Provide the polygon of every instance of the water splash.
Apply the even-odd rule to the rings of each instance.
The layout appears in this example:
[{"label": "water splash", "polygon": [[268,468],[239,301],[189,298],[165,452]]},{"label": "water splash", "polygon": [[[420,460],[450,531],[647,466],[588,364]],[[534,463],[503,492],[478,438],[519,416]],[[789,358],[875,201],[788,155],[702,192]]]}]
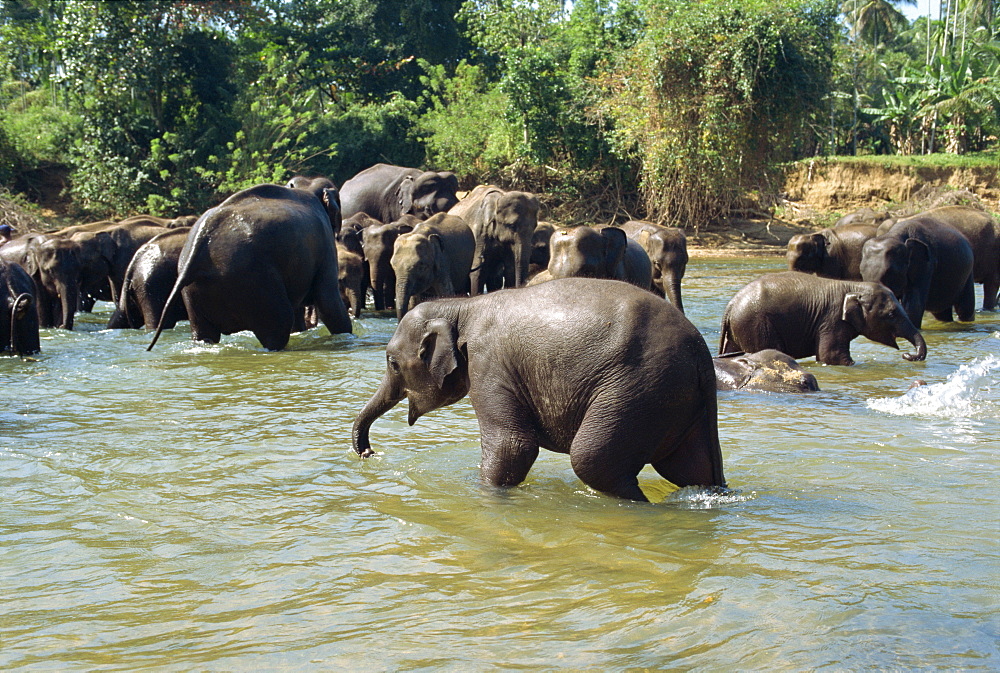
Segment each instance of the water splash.
[{"label": "water splash", "polygon": [[929,416],[947,418],[981,418],[1000,417],[1000,386],[997,381],[1000,370],[1000,357],[989,355],[962,366],[941,383],[916,386],[900,397],[886,398],[869,398],[865,403],[873,410],[895,415]]}]

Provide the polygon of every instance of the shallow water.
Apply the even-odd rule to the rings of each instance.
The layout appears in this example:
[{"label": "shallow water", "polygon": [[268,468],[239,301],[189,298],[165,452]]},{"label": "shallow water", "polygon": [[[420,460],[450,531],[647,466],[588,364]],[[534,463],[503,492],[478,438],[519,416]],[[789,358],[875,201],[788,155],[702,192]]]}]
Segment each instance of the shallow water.
[{"label": "shallow water", "polygon": [[[502,493],[479,485],[478,427],[467,400],[407,425],[404,403],[375,423],[371,439],[380,456],[361,462],[350,450],[350,425],[382,376],[385,345],[396,324],[391,317],[364,317],[353,336],[331,336],[322,328],[292,337],[289,351],[267,354],[249,333],[226,337],[217,347],[193,344],[185,327],[167,332],[151,354],[141,331],[103,331],[111,305],[99,304],[97,314],[81,318],[79,331],[46,330],[38,362],[0,358],[0,376],[7,403],[0,413],[0,566],[5,594],[0,619],[0,668],[169,670],[623,668],[731,669],[1000,668],[1000,509],[996,501],[1000,415],[1000,313],[980,313],[972,326],[925,321],[928,361],[908,364],[896,351],[860,338],[852,344],[855,367],[828,367],[801,361],[818,379],[823,392],[802,396],[720,392],[720,431],[732,497],[671,490],[651,469],[639,478],[655,505],[622,502],[593,493],[574,477],[567,456],[543,452],[524,486]],[[737,289],[763,272],[782,269],[783,259],[693,259],[684,282],[685,305],[714,352],[723,307]]]}]

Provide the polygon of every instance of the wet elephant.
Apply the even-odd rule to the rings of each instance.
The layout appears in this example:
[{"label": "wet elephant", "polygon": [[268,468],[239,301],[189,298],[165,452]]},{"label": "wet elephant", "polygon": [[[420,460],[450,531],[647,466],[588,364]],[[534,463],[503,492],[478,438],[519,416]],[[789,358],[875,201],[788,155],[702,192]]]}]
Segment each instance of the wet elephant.
[{"label": "wet elephant", "polygon": [[476,251],[470,278],[472,295],[507,287],[521,287],[527,280],[531,255],[533,247],[532,240],[540,205],[536,197],[530,193],[518,191],[506,191],[491,185],[479,185],[448,212],[453,215],[461,217],[472,230],[476,238]]},{"label": "wet elephant", "polygon": [[975,316],[975,295],[973,275],[974,257],[971,245],[966,237],[955,228],[928,214],[922,214],[895,223],[887,232],[864,243],[861,271],[864,280],[878,282],[889,288],[900,301],[914,325],[919,329],[925,311],[931,312],[936,319],[947,322],[953,320],[953,308],[962,322],[973,321]]},{"label": "wet elephant", "polygon": [[406,213],[423,220],[439,212],[446,212],[457,203],[458,180],[454,173],[427,171],[380,163],[360,172],[342,185],[340,190],[344,217],[348,218],[361,211],[382,222],[394,222]]},{"label": "wet elephant", "polygon": [[339,288],[343,302],[351,312],[354,318],[359,318],[366,302],[367,281],[363,257],[349,249],[340,242],[336,242],[337,252]]},{"label": "wet elephant", "polygon": [[455,403],[468,394],[479,423],[481,442],[481,478],[496,487],[514,487],[525,479],[541,448],[569,455],[574,472],[590,488],[616,497],[646,501],[636,476],[646,463],[677,486],[724,487],[723,461],[718,436],[716,379],[709,351],[699,331],[675,308],[648,291],[617,281],[569,277],[534,286],[472,297],[436,300],[419,304],[402,319],[386,349],[387,367],[380,385],[353,423],[353,449],[363,457],[373,455],[368,434],[373,423],[406,397],[411,425],[430,411]]},{"label": "wet elephant", "polygon": [[872,225],[852,224],[810,233],[795,235],[788,241],[786,257],[789,270],[815,274],[822,277],[849,280],[862,280],[860,269],[864,242],[876,236],[876,227]]},{"label": "wet elephant", "polygon": [[765,349],[754,353],[736,352],[714,357],[713,361],[716,374],[718,390],[734,390],[764,392],[795,393],[818,391],[819,387],[815,375],[805,371],[793,358],[775,349]]},{"label": "wet elephant", "polygon": [[0,288],[3,294],[3,303],[0,309],[0,351],[22,356],[40,352],[39,322],[35,302],[35,284],[31,277],[20,265],[0,259]]},{"label": "wet elephant", "polygon": [[622,280],[647,290],[651,289],[652,275],[652,265],[646,253],[638,242],[630,239],[622,229],[615,227],[596,228],[584,225],[572,227],[557,228],[550,238],[550,256],[548,268],[530,281],[534,285],[557,278],[584,277]]},{"label": "wet elephant", "polygon": [[395,301],[397,317],[403,319],[412,301],[417,302],[430,297],[445,297],[469,294],[470,285],[470,272],[476,247],[475,238],[471,230],[461,218],[445,213],[440,213],[421,223],[411,232],[400,235],[395,242],[391,263],[396,279],[396,296]]},{"label": "wet elephant", "polygon": [[745,286],[730,300],[724,312],[719,353],[723,355],[736,351],[751,352],[774,348],[796,359],[815,356],[819,363],[834,365],[853,365],[849,343],[859,335],[896,349],[896,338],[903,338],[915,346],[916,352],[902,355],[909,361],[926,359],[926,345],[922,336],[891,291],[877,283],[829,279],[793,271],[767,274]]},{"label": "wet elephant", "polygon": [[32,278],[36,288],[34,302],[40,327],[56,327],[72,331],[79,300],[81,269],[81,250],[77,242],[56,236],[44,234],[29,234],[15,239],[0,248],[0,257],[9,262],[17,264]]},{"label": "wet elephant", "polygon": [[[322,188],[315,193],[276,185],[260,185],[238,192],[202,215],[190,232],[179,259],[178,276],[167,305],[182,297],[190,320],[192,338],[216,344],[222,335],[250,329],[267,350],[284,349],[303,306],[315,305],[319,317],[332,333],[349,333],[353,327],[339,292],[339,277],[334,237],[341,224],[339,197],[334,188]],[[163,328],[160,324],[149,347],[153,347]]]},{"label": "wet elephant", "polygon": [[396,277],[391,262],[395,243],[399,235],[412,231],[415,225],[409,217],[385,224],[378,224],[367,227],[361,231],[365,262],[368,269],[375,310],[383,310],[395,307]]},{"label": "wet elephant", "polygon": [[164,329],[171,329],[180,321],[189,319],[183,302],[175,302],[164,312],[169,296],[176,281],[179,258],[191,227],[170,228],[142,245],[136,252],[124,276],[121,293],[107,327],[112,329],[131,328],[155,329],[162,315]]},{"label": "wet elephant", "polygon": [[652,288],[654,292],[669,299],[677,308],[683,312],[681,285],[689,258],[684,231],[678,228],[662,226],[648,222],[631,220],[621,225],[622,230],[642,247],[652,263]]}]

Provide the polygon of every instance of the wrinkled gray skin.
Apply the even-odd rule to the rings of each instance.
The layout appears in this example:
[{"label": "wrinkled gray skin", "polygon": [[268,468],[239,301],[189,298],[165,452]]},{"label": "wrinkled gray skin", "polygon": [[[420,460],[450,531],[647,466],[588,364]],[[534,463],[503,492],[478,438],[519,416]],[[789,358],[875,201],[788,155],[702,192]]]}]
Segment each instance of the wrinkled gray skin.
[{"label": "wrinkled gray skin", "polygon": [[355,318],[359,318],[365,305],[367,282],[363,257],[349,249],[339,241],[336,243],[339,278],[339,288],[342,299]]},{"label": "wrinkled gray skin", "polygon": [[550,249],[549,244],[552,234],[555,230],[555,226],[549,222],[539,221],[532,236],[532,250],[529,261],[529,278],[546,269],[550,258]]},{"label": "wrinkled gray skin", "polygon": [[600,278],[622,280],[647,290],[651,289],[652,275],[652,265],[646,253],[636,241],[630,240],[622,229],[615,227],[594,228],[585,225],[575,227],[557,228],[550,239],[550,258],[547,270],[535,276],[528,284],[535,285],[557,278],[579,277]]},{"label": "wrinkled gray skin", "polygon": [[683,312],[683,306],[681,292],[681,284],[689,259],[684,232],[680,228],[665,227],[649,222],[631,220],[621,225],[622,230],[642,247],[652,264],[652,291],[666,298]]},{"label": "wrinkled gray skin", "polygon": [[925,311],[931,312],[936,319],[947,322],[953,320],[953,307],[959,320],[965,322],[973,321],[975,316],[975,296],[973,274],[974,257],[972,248],[965,236],[953,227],[925,213],[896,223],[885,233],[864,243],[861,271],[864,280],[881,283],[890,289],[900,301],[914,325],[919,329]]},{"label": "wrinkled gray skin", "polygon": [[983,300],[982,307],[984,311],[995,310],[997,306],[997,296],[1000,289],[1000,223],[989,214],[971,207],[954,205],[936,208],[926,211],[919,215],[930,217],[953,227],[963,234],[969,242],[973,252],[973,282],[983,284]]},{"label": "wrinkled gray skin", "polygon": [[775,349],[767,349],[753,353],[735,352],[713,358],[718,390],[734,390],[764,392],[795,393],[818,391],[819,387],[815,376],[805,371],[793,358]]},{"label": "wrinkled gray skin", "polygon": [[156,329],[162,315],[164,329],[171,329],[180,321],[189,319],[183,302],[174,302],[166,312],[167,301],[177,278],[178,262],[191,227],[170,228],[142,245],[136,252],[125,274],[122,291],[107,327],[111,329],[134,328]]},{"label": "wrinkled gray skin", "polygon": [[11,240],[0,249],[0,255],[5,261],[19,265],[32,279],[36,288],[33,293],[39,326],[47,328],[55,327],[69,330],[73,329],[75,313],[78,307],[82,265],[80,245],[74,241],[51,235],[39,234],[28,234]]},{"label": "wrinkled gray skin", "polygon": [[[202,215],[190,233],[179,258],[178,277],[167,302],[168,306],[182,295],[189,317],[193,339],[216,344],[222,335],[250,329],[267,350],[284,349],[303,307],[312,304],[331,333],[349,333],[353,327],[339,292],[339,274],[334,240],[341,223],[339,199],[335,188],[320,188],[316,193],[274,185],[260,185],[238,192]],[[149,348],[153,347],[163,327],[162,318]]]},{"label": "wrinkled gray skin", "polygon": [[405,398],[409,400],[409,423],[436,409],[452,404],[469,395],[478,419],[481,436],[481,477],[485,483],[501,487],[517,486],[525,479],[541,448],[569,455],[573,470],[584,483],[601,493],[645,502],[636,477],[646,463],[677,486],[725,487],[717,424],[716,379],[709,351],[700,333],[677,309],[648,292],[618,281],[574,278],[556,280],[534,287],[500,291],[476,297],[435,300],[418,305],[401,320],[386,349],[387,369],[381,384],[355,420],[352,439],[355,451],[364,458],[373,454],[368,437],[371,424]]},{"label": "wrinkled gray skin", "polygon": [[454,173],[428,171],[385,164],[377,164],[352,177],[342,185],[341,190],[344,217],[348,218],[361,211],[382,222],[394,222],[406,213],[423,220],[439,212],[446,212],[457,203],[458,180]]},{"label": "wrinkled gray skin", "polygon": [[370,278],[375,309],[380,310],[395,308],[396,277],[391,262],[395,243],[399,235],[408,233],[420,222],[414,222],[410,215],[399,220],[385,224],[376,224],[362,229],[362,243],[365,261]]},{"label": "wrinkled gray skin", "polygon": [[788,242],[786,257],[789,270],[815,274],[822,277],[849,280],[862,280],[860,268],[864,243],[876,235],[876,227],[872,225],[854,224],[840,226],[806,234],[795,235]]},{"label": "wrinkled gray skin", "polygon": [[3,301],[0,307],[0,351],[20,355],[28,355],[40,352],[39,324],[35,301],[35,284],[27,272],[18,264],[6,262],[0,257],[0,289],[3,293]]},{"label": "wrinkled gray skin", "polygon": [[834,228],[860,225],[877,227],[891,217],[887,211],[875,211],[869,207],[864,207],[842,217],[834,224]]},{"label": "wrinkled gray skin", "polygon": [[815,356],[818,362],[830,365],[853,365],[849,343],[859,335],[897,349],[896,338],[902,338],[914,345],[916,352],[902,355],[909,361],[925,360],[927,344],[891,291],[876,283],[828,279],[799,272],[790,271],[765,275],[742,288],[729,302],[724,313],[719,353],[752,352],[773,348],[796,359]]},{"label": "wrinkled gray skin", "polygon": [[476,238],[476,248],[473,270],[470,275],[472,296],[504,287],[510,288],[523,286],[527,280],[533,245],[532,241],[540,206],[536,197],[531,193],[516,191],[505,191],[491,185],[479,185],[448,212],[453,215],[461,217],[472,230]]},{"label": "wrinkled gray skin", "polygon": [[418,225],[412,232],[399,235],[395,242],[391,263],[396,279],[396,296],[395,301],[397,318],[402,319],[411,305],[432,297],[449,297],[469,294],[470,284],[469,276],[475,250],[475,239],[471,230],[461,218],[445,213],[440,213]]}]

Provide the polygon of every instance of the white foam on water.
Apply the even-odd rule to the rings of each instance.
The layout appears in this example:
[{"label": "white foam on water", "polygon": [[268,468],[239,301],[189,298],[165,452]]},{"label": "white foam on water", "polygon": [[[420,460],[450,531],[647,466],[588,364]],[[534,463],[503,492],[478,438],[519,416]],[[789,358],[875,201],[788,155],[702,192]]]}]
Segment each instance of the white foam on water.
[{"label": "white foam on water", "polygon": [[989,355],[962,366],[948,377],[945,382],[914,387],[902,396],[887,398],[870,398],[865,402],[870,409],[894,415],[951,418],[979,418],[1000,416],[1000,357]]}]

